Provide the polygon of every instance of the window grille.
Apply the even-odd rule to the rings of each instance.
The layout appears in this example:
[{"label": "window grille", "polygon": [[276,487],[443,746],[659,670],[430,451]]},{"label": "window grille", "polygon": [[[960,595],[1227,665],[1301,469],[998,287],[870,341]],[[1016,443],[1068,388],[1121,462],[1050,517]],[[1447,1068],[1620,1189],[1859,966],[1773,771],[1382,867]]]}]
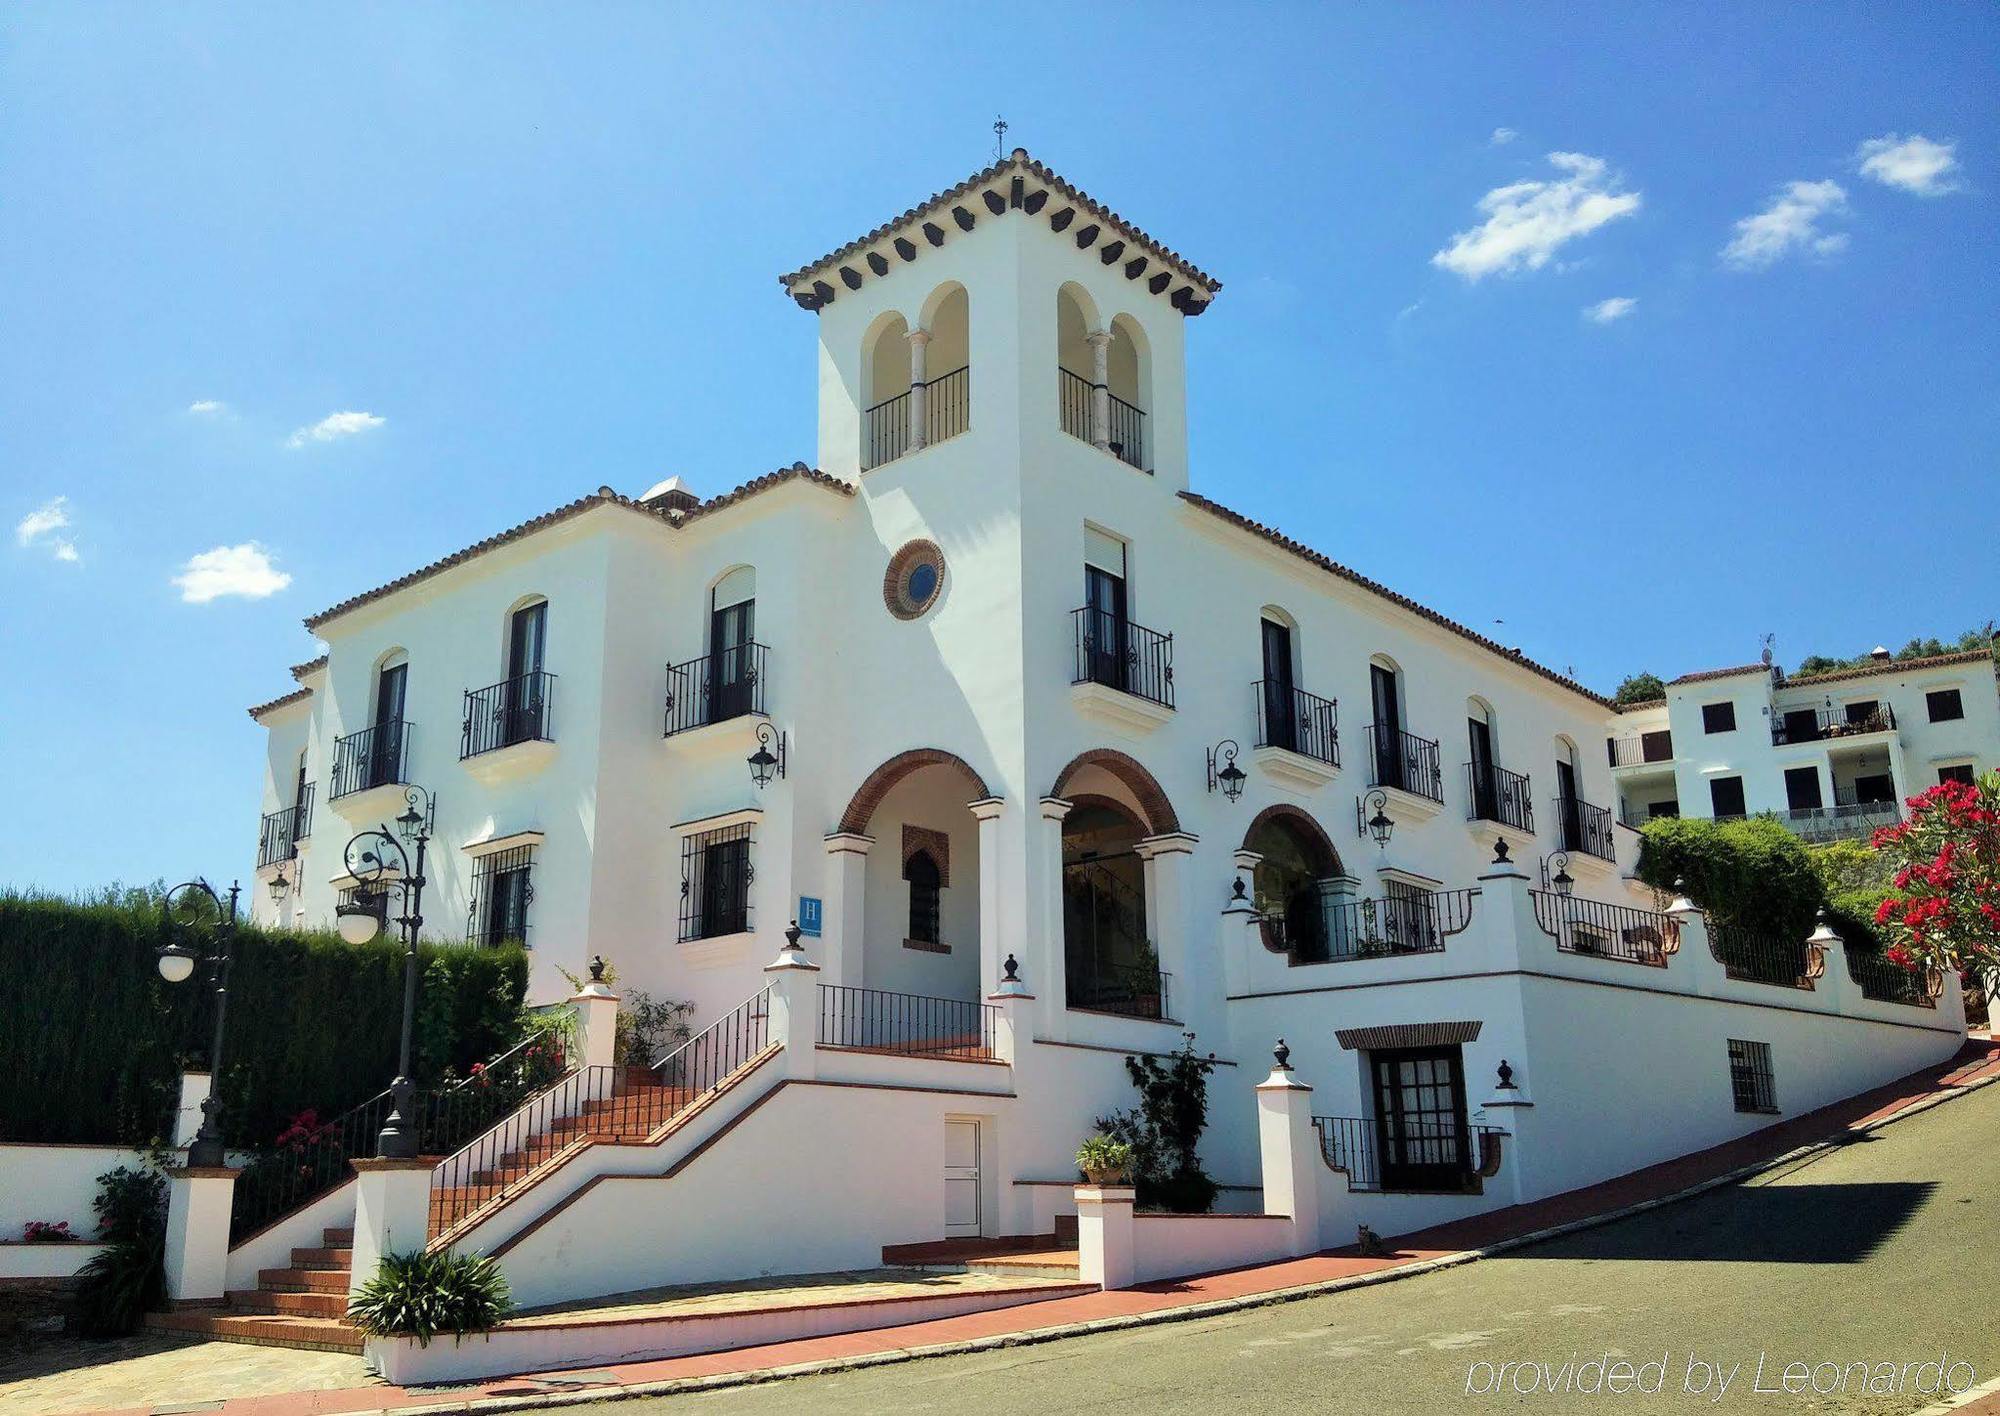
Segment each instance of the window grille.
[{"label": "window grille", "polygon": [[343,888],[337,893],[336,908],[345,908],[358,902],[372,905],[372,911],[385,930],[390,922],[389,905],[391,891],[386,881],[364,897],[362,887],[354,886]]},{"label": "window grille", "polygon": [[531,881],[533,846],[520,846],[477,857],[474,866],[467,938],[469,943],[489,947],[513,944],[525,946],[528,942],[528,908],[534,893]]},{"label": "window grille", "polygon": [[684,942],[747,932],[750,928],[749,891],[755,873],[750,858],[751,828],[747,823],[684,837],[681,852],[681,895],[677,939]]},{"label": "window grille", "polygon": [[904,877],[909,886],[909,904],[908,939],[915,943],[941,944],[941,894],[940,873],[937,863],[926,850],[918,850],[905,862]]},{"label": "window grille", "polygon": [[1777,1113],[1771,1048],[1767,1043],[1729,1038],[1727,1045],[1731,1083],[1736,1111],[1751,1113]]}]

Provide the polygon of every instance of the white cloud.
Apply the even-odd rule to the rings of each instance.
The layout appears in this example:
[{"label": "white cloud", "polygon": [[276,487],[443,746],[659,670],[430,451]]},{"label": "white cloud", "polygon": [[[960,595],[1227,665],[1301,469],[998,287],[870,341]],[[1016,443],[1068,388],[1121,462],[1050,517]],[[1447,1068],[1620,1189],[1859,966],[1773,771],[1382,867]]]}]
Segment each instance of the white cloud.
[{"label": "white cloud", "polygon": [[24,547],[31,545],[47,534],[67,527],[70,523],[66,508],[67,496],[57,496],[29,513],[18,522],[15,529],[17,544]]},{"label": "white cloud", "polygon": [[1926,197],[1939,196],[1960,190],[1960,184],[1948,176],[1958,168],[1955,142],[1939,143],[1914,134],[1907,138],[1893,133],[1862,142],[1854,155],[1861,174],[1878,182]]},{"label": "white cloud", "polygon": [[53,555],[57,561],[67,563],[76,563],[81,559],[73,542],[67,539],[58,538],[53,544]]},{"label": "white cloud", "polygon": [[343,411],[330,414],[315,424],[296,430],[288,440],[288,446],[295,448],[302,447],[308,442],[330,442],[381,427],[387,420],[382,417],[365,411]]},{"label": "white cloud", "polygon": [[1491,145],[1498,146],[1508,144],[1515,140],[1518,135],[1517,131],[1509,127],[1501,126],[1494,129],[1490,138]]},{"label": "white cloud", "polygon": [[190,557],[182,571],[171,582],[181,590],[181,598],[185,603],[202,604],[224,597],[265,598],[287,587],[293,577],[276,569],[266,551],[253,541],[237,545],[215,548]]},{"label": "white cloud", "polygon": [[227,406],[222,400],[208,399],[202,399],[191,403],[187,410],[189,414],[199,416],[218,416],[227,412]]},{"label": "white cloud", "polygon": [[1846,193],[1838,183],[1827,180],[1818,182],[1792,181],[1777,191],[1764,210],[1735,222],[1735,235],[1722,251],[1723,261],[1741,270],[1765,269],[1784,256],[1796,252],[1830,256],[1848,245],[1847,234],[1823,232],[1818,225],[1821,219],[1843,216],[1847,209]]},{"label": "white cloud", "polygon": [[1554,180],[1518,182],[1489,191],[1477,205],[1486,218],[1481,225],[1456,234],[1447,247],[1434,254],[1430,263],[1473,282],[1492,274],[1541,269],[1562,246],[1640,208],[1642,194],[1617,190],[1620,184],[1603,159],[1578,153],[1553,152],[1547,158],[1564,176]]},{"label": "white cloud", "polygon": [[1596,324],[1608,324],[1627,316],[1636,308],[1637,300],[1633,297],[1610,297],[1584,308],[1583,317]]}]

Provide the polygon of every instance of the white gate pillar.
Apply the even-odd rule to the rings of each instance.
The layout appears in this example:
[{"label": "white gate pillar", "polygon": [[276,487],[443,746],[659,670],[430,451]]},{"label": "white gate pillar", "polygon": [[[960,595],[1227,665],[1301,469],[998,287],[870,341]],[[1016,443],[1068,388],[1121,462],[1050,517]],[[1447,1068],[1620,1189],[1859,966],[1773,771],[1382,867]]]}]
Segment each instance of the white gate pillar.
[{"label": "white gate pillar", "polygon": [[999,798],[981,798],[968,805],[977,822],[979,911],[979,975],[982,996],[994,993],[1001,984],[1003,950],[1001,828],[1005,802]]},{"label": "white gate pillar", "polygon": [[1066,1000],[1066,969],[1063,906],[1062,824],[1074,805],[1067,799],[1046,796],[1040,800],[1037,852],[1040,858],[1041,896],[1028,971],[1038,993],[1043,1036],[1059,1041],[1067,1039]]},{"label": "white gate pillar", "polygon": [[865,986],[865,886],[867,858],[875,838],[857,832],[835,832],[825,836],[825,848],[829,856],[828,895],[823,914],[821,948],[828,983],[849,987]]}]

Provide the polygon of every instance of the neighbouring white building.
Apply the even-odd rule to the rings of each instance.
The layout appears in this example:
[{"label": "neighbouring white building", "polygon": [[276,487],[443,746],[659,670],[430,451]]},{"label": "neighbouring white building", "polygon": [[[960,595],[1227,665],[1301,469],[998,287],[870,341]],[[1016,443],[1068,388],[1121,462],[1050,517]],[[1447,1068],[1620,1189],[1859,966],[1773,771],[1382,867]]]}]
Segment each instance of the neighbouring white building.
[{"label": "neighbouring white building", "polygon": [[1900,819],[1903,801],[1946,780],[1968,781],[2000,767],[2000,702],[1992,653],[1982,650],[1900,661],[1878,648],[1867,665],[1789,678],[1766,663],[1699,672],[1673,679],[1661,700],[1626,706],[1613,726],[1608,750],[1622,824],[1636,828],[1653,816],[1681,814],[1721,819],[1772,813],[1808,841],[1867,835]]},{"label": "neighbouring white building", "polygon": [[[1994,677],[1957,662],[1777,688],[1761,670],[1676,684],[1667,705],[1624,715],[1583,686],[1212,500],[1190,486],[1183,345],[1219,282],[1020,150],[781,281],[818,334],[818,457],[704,498],[677,477],[634,498],[605,486],[311,617],[326,656],[294,669],[297,691],[251,711],[270,736],[258,917],[323,925],[352,886],[345,840],[403,810],[406,783],[435,792],[437,834],[424,915],[434,935],[528,943],[534,1002],[560,1002],[593,954],[612,960],[624,985],[696,1003],[697,1051],[660,1069],[665,1098],[592,1093],[616,1134],[563,1132],[548,1109],[441,1165],[432,1181],[432,1238],[500,1254],[525,1301],[759,1272],[858,1267],[899,1242],[1046,1233],[1076,1212],[1074,1150],[1097,1116],[1133,1104],[1122,1058],[1194,1041],[1219,1059],[1205,1156],[1232,1210],[1314,1209],[1273,1246],[1387,1233],[1568,1189],[1739,1135],[1953,1055],[1965,1034],[1955,979],[1928,990],[1806,941],[1733,937],[1629,880],[1638,836],[1621,821],[1740,762],[1746,811],[1784,803],[1781,767],[1810,762],[1830,807],[1880,767],[1900,794],[1944,760],[1994,764]],[[1316,1190],[1274,1189],[1256,1090],[1281,1035],[1310,1100],[1327,1173]],[[1731,700],[1745,742],[1830,693],[1895,705],[1895,728],[1709,754],[1693,714]],[[232,1285],[337,1213],[325,1203],[231,1258]],[[1627,737],[1659,728],[1673,737],[1657,789]],[[1182,1248],[1144,1272],[1242,1256],[1176,1230]],[[1965,731],[1922,722],[1926,693],[1959,687]],[[815,973],[767,970],[795,919]]]}]

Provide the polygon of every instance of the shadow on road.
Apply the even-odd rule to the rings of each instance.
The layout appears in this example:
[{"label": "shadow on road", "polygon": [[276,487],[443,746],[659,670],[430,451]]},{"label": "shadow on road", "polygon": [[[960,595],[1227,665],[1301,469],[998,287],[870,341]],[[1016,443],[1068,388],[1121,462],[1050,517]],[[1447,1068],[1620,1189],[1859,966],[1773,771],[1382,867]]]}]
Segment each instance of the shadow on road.
[{"label": "shadow on road", "polygon": [[1841,1184],[1793,1184],[1725,1189],[1676,1207],[1665,1221],[1660,1211],[1515,1251],[1510,1257],[1701,1262],[1848,1264],[1866,1261],[1898,1234],[1937,1191],[1935,1182],[1908,1181]]}]

